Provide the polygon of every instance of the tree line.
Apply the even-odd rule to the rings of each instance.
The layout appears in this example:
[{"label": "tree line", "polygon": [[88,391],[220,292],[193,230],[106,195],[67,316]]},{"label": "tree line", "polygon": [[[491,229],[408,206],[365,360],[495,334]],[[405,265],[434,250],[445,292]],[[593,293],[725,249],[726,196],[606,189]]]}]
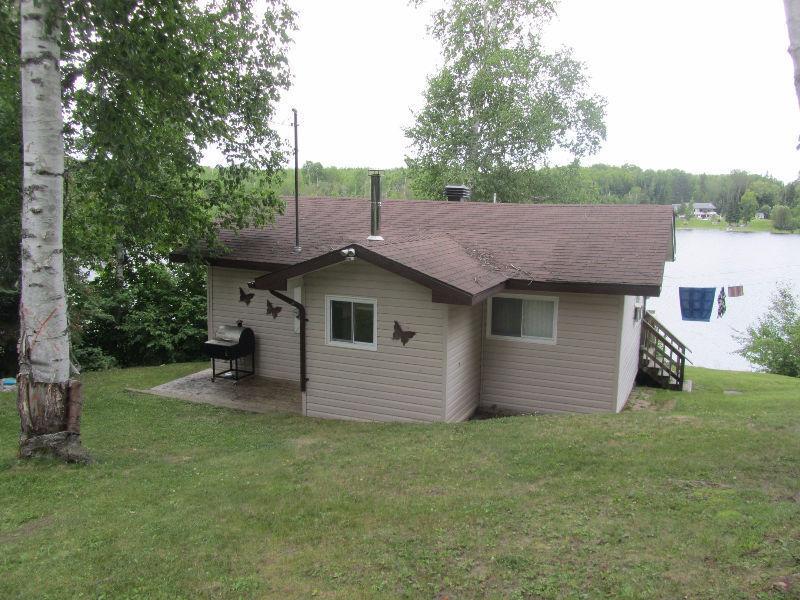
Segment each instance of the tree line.
[{"label": "tree line", "polygon": [[[757,211],[771,212],[774,207],[785,206],[791,210],[800,207],[800,182],[785,183],[771,176],[738,171],[727,174],[694,174],[677,169],[653,170],[631,165],[616,166],[601,164],[586,166],[572,165],[515,171],[507,175],[503,194],[473,192],[474,200],[525,203],[597,203],[674,204],[713,203],[724,217],[734,223]],[[369,181],[366,168],[327,167],[318,162],[306,161],[300,170],[301,195],[306,196],[335,197],[369,197]],[[385,198],[406,199],[443,199],[443,189],[431,189],[420,183],[414,170],[409,168],[394,168],[383,171],[382,187]],[[280,194],[287,196],[293,194],[293,169],[280,187]],[[461,184],[461,179],[449,183]]]}]

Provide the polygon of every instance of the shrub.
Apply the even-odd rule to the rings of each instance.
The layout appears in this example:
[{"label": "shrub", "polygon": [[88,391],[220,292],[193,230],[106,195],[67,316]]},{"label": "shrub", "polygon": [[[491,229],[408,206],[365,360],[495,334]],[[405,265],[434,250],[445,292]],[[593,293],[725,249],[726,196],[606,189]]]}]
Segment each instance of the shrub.
[{"label": "shrub", "polygon": [[793,217],[791,211],[787,206],[777,205],[771,210],[771,218],[776,229],[787,230],[793,229]]},{"label": "shrub", "polygon": [[18,370],[16,349],[18,333],[18,310],[19,292],[14,289],[4,289],[0,286],[0,376],[15,376]]},{"label": "shrub", "polygon": [[779,285],[772,297],[769,310],[755,324],[748,327],[745,335],[738,338],[742,345],[738,352],[752,363],[772,373],[800,377],[800,300],[793,295],[791,289],[786,285]]},{"label": "shrub", "polygon": [[75,360],[86,370],[104,369],[114,366],[154,365],[200,358],[202,354],[202,343],[206,338],[206,310],[205,269],[200,266],[185,266],[165,264],[159,261],[138,260],[125,266],[122,281],[118,280],[114,268],[110,266],[100,271],[95,279],[78,283],[70,293],[73,352]]},{"label": "shrub", "polygon": [[102,349],[95,346],[82,345],[73,343],[72,352],[74,362],[79,366],[82,371],[93,371],[106,370],[117,366],[117,360],[112,356],[105,354]]}]

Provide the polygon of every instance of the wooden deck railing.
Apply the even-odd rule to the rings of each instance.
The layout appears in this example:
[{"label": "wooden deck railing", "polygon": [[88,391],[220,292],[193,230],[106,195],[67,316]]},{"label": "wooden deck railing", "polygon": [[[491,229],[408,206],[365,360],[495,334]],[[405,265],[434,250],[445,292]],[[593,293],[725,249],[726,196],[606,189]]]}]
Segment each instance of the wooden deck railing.
[{"label": "wooden deck railing", "polygon": [[680,390],[683,386],[685,375],[685,366],[688,359],[686,355],[689,350],[685,345],[650,313],[646,313],[642,323],[640,362],[640,369],[658,384],[665,388]]}]

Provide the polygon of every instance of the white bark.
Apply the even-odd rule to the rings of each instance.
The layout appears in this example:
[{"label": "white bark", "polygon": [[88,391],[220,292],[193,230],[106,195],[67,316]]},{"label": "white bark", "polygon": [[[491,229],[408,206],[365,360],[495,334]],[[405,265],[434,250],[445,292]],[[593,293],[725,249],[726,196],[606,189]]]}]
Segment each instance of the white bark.
[{"label": "white bark", "polygon": [[785,10],[790,43],[788,51],[793,61],[794,67],[794,79],[796,94],[800,104],[800,0],[784,0]]},{"label": "white bark", "polygon": [[65,383],[69,380],[70,368],[62,241],[64,145],[61,94],[61,78],[59,69],[61,0],[20,0],[21,29],[21,71],[23,162],[23,186],[21,230],[20,371],[29,375],[35,383]]}]

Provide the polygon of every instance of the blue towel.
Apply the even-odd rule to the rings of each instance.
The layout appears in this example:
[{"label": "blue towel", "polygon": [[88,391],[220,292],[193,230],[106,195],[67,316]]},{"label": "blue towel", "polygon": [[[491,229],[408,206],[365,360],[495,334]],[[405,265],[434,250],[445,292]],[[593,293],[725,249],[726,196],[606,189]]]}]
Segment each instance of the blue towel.
[{"label": "blue towel", "polygon": [[706,288],[697,288],[679,287],[679,293],[681,314],[683,320],[692,321],[710,321],[711,314],[713,307],[716,291],[716,287]]}]

